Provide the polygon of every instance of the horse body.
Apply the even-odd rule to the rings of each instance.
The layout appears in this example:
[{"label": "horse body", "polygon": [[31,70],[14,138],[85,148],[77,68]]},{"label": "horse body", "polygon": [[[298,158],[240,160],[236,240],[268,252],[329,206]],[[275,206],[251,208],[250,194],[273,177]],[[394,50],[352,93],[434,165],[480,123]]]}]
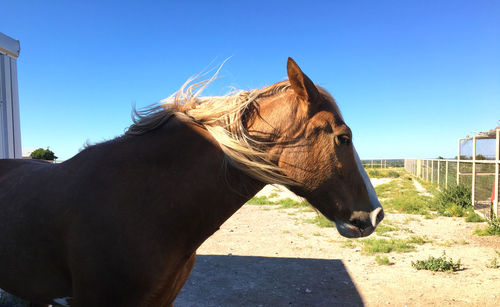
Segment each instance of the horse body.
[{"label": "horse body", "polygon": [[[127,134],[113,140],[89,147],[62,164],[50,164],[27,161],[0,160],[0,211],[3,218],[0,231],[0,287],[13,294],[40,303],[68,303],[74,306],[170,306],[187,279],[194,262],[196,249],[228,218],[270,180],[285,183],[296,193],[306,198],[327,217],[336,221],[340,234],[352,237],[369,235],[383,217],[383,211],[371,191],[355,158],[355,153],[350,143],[350,133],[332,99],[314,86],[293,61],[288,61],[289,82],[279,91],[263,91],[238,123],[248,134],[242,139],[251,139],[257,150],[230,152],[231,140],[226,142],[198,116],[195,107],[183,112],[166,112],[150,130],[137,133],[131,128]],[[253,159],[246,165],[233,162],[249,156]],[[218,118],[215,128],[222,126]]]}]

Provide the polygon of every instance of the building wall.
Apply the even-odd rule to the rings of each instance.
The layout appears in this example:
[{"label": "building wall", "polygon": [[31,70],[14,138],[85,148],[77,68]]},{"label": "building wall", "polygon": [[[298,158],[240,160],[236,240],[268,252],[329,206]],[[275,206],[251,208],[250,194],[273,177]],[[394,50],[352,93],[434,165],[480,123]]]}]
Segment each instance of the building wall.
[{"label": "building wall", "polygon": [[17,65],[16,60],[19,53],[19,42],[1,33],[0,34],[0,158],[22,158],[19,111],[18,87],[17,80]]}]

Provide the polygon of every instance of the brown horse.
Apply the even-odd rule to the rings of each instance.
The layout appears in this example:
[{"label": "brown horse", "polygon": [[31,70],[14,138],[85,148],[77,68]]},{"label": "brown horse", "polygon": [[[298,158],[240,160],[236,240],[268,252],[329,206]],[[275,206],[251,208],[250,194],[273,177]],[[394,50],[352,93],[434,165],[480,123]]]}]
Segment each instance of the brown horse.
[{"label": "brown horse", "polygon": [[170,306],[187,279],[194,263],[196,250],[219,226],[268,183],[283,183],[297,194],[304,197],[325,216],[334,221],[341,235],[352,238],[370,235],[383,217],[383,211],[352,144],[352,135],[332,97],[308,78],[290,57],[287,66],[289,80],[258,90],[237,92],[223,97],[200,97],[192,91],[206,84],[198,83],[180,90],[165,103],[137,113],[133,124],[123,136],[87,148],[68,161],[60,164],[50,164],[27,160],[0,160],[0,287],[17,296],[42,304],[68,304],[72,306]]}]

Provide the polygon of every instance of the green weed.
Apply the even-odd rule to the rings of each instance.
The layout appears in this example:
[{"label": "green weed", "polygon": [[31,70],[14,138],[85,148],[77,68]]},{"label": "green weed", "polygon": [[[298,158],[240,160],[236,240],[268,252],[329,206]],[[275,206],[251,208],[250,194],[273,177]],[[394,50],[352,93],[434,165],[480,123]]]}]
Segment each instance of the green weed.
[{"label": "green weed", "polygon": [[290,198],[284,198],[286,199],[282,199],[275,201],[276,204],[280,204],[281,208],[287,209],[290,208],[295,208],[306,207],[310,206],[308,202],[306,201],[297,201]]},{"label": "green weed", "polygon": [[438,272],[436,271],[447,272],[452,272],[460,270],[461,266],[460,259],[456,263],[450,258],[446,259],[446,255],[444,252],[441,257],[436,258],[432,256],[425,260],[419,260],[415,262],[412,261],[412,266],[418,270],[428,270]]},{"label": "green weed", "polygon": [[269,198],[274,198],[278,196],[279,194],[275,192],[273,192],[269,194],[268,197]]},{"label": "green weed", "polygon": [[304,220],[304,222],[317,225],[320,227],[335,227],[335,223],[331,221],[324,216],[320,214],[315,217],[311,219],[308,219]]},{"label": "green weed", "polygon": [[267,198],[266,196],[255,196],[248,201],[247,200],[247,204],[258,205],[274,205],[275,203]]},{"label": "green weed", "polygon": [[353,240],[347,240],[343,242],[342,247],[349,248],[355,248],[356,246],[355,241]]},{"label": "green weed", "polygon": [[452,185],[444,189],[439,192],[431,203],[431,207],[437,211],[442,215],[447,216],[453,216],[460,217],[466,215],[470,215],[473,209],[471,203],[471,190],[469,186],[463,185]]},{"label": "green weed", "polygon": [[384,224],[379,224],[375,230],[375,233],[382,236],[386,236],[387,234],[387,233],[399,230],[399,228],[391,226]]},{"label": "green weed", "polygon": [[484,222],[484,219],[480,216],[477,214],[473,212],[472,212],[466,217],[465,221],[471,223]]},{"label": "green weed", "polygon": [[392,265],[395,263],[393,263],[389,260],[387,256],[381,256],[377,255],[375,258],[375,261],[380,265]]},{"label": "green weed", "polygon": [[401,252],[410,252],[415,250],[415,246],[403,239],[392,239],[374,238],[365,239],[360,241],[362,245],[362,249],[364,253],[371,254],[380,253]]},{"label": "green weed", "polygon": [[[492,259],[489,265],[486,265],[487,268],[491,268],[496,269],[500,268],[500,262],[496,257]],[[500,256],[500,252],[499,251],[495,251],[498,256]]]},{"label": "green weed", "polygon": [[490,220],[488,220],[488,224],[486,228],[482,229],[478,228],[474,230],[473,234],[480,236],[491,236],[495,235],[500,236],[500,217],[498,217]]}]

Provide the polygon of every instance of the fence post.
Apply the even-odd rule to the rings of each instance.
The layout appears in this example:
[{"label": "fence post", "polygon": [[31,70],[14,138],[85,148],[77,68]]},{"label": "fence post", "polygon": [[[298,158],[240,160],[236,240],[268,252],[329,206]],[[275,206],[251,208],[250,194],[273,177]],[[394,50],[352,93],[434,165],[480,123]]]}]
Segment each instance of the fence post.
[{"label": "fence post", "polygon": [[426,160],[426,181],[430,180],[429,179],[429,160]]},{"label": "fence post", "polygon": [[499,180],[500,164],[499,166],[500,160],[500,129],[496,129],[496,153],[495,174],[495,181],[494,190],[493,188],[495,195],[493,205],[493,214],[498,217],[498,202],[499,198],[498,193],[500,191],[499,184]]},{"label": "fence post", "polygon": [[460,158],[461,153],[460,142],[461,144],[461,139],[458,139],[458,147],[457,164],[457,174],[456,180],[457,186],[459,185],[460,181],[460,162],[461,156]]},{"label": "fence post", "polygon": [[439,189],[440,187],[440,161],[442,160],[438,160],[438,164],[437,177],[437,183]]},{"label": "fence post", "polygon": [[429,161],[431,162],[431,183],[433,183],[434,175],[434,162],[433,160]]},{"label": "fence post", "polygon": [[476,136],[473,136],[473,144],[472,155],[473,153],[472,162],[472,185],[471,200],[473,208],[475,207],[475,191],[476,171],[475,173],[476,167]]},{"label": "fence post", "polygon": [[449,177],[448,172],[448,163],[449,165],[448,161],[446,161],[445,168],[446,172],[445,183],[445,188],[449,187],[448,186],[448,175]]}]

